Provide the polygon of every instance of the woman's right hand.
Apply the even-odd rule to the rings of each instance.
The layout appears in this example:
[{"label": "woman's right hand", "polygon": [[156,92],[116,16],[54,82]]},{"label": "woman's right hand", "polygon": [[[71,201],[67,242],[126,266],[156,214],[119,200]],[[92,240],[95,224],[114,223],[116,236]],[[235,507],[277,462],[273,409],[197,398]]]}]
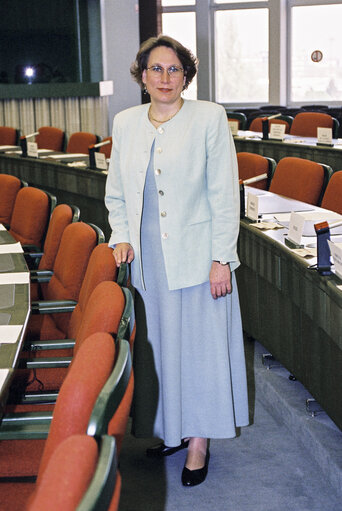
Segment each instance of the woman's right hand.
[{"label": "woman's right hand", "polygon": [[128,263],[132,262],[134,258],[134,251],[132,247],[129,243],[118,243],[115,247],[113,251],[113,253],[116,263],[117,267],[119,267],[121,263],[127,262]]}]

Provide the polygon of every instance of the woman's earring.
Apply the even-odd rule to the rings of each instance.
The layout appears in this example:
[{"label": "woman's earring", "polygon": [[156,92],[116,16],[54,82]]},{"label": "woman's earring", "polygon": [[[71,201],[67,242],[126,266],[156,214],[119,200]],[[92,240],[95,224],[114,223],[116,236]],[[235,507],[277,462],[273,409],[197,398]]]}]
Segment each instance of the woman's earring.
[{"label": "woman's earring", "polygon": [[144,94],[148,94],[148,92],[146,86],[144,86],[143,91]]}]

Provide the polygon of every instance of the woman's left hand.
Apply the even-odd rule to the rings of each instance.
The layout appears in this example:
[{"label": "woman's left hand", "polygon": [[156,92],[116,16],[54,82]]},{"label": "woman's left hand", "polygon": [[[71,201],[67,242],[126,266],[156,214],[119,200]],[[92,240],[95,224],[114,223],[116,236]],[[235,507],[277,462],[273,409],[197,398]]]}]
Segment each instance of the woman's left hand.
[{"label": "woman's left hand", "polygon": [[226,296],[227,293],[230,294],[232,290],[231,281],[231,273],[229,264],[222,265],[218,262],[214,261],[213,260],[209,276],[211,293],[213,298],[216,299],[222,296]]}]

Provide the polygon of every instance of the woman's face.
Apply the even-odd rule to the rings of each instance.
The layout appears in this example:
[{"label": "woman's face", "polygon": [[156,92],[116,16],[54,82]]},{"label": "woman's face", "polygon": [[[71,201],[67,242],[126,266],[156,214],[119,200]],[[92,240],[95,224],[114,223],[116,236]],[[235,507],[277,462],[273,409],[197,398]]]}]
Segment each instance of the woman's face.
[{"label": "woman's face", "polygon": [[151,69],[144,70],[142,74],[142,80],[146,87],[152,102],[164,104],[171,104],[179,100],[185,82],[184,71],[177,71],[169,74],[167,70],[174,67],[177,68],[182,68],[182,64],[174,51],[170,48],[164,46],[160,46],[151,50],[146,68],[157,66],[162,69],[162,72],[157,73]]}]

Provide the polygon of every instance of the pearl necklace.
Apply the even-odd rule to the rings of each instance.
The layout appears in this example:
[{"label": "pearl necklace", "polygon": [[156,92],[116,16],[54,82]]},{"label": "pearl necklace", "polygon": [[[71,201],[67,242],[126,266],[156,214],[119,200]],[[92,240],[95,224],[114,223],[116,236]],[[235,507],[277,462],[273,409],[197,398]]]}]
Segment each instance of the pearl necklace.
[{"label": "pearl necklace", "polygon": [[174,113],[168,118],[164,120],[158,120],[153,117],[151,113],[151,106],[152,106],[151,104],[149,108],[148,115],[149,119],[153,121],[161,124],[162,123],[168,122],[170,120],[179,112],[182,107],[184,102],[183,98],[181,98],[181,103],[179,107],[175,113]]}]

